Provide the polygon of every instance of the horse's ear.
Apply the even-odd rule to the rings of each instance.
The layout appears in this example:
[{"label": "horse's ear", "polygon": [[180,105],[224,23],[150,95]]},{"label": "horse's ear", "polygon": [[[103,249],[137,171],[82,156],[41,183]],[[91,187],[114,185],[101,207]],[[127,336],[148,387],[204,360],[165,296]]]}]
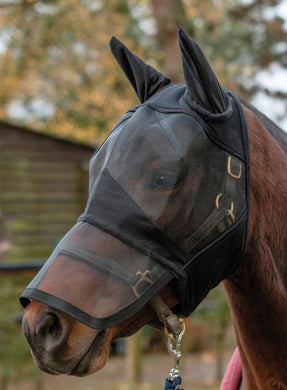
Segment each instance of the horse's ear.
[{"label": "horse's ear", "polygon": [[135,90],[141,102],[142,103],[150,97],[156,92],[165,86],[171,83],[170,79],[169,79],[151,66],[146,64],[138,57],[129,50],[127,48],[123,43],[114,37],[113,37],[110,42],[111,51]]},{"label": "horse's ear", "polygon": [[180,47],[182,55],[182,60],[184,77],[191,97],[198,105],[213,113],[219,114],[226,111],[228,103],[225,94],[207,60],[199,46],[196,43],[180,26],[178,29],[178,35]]}]

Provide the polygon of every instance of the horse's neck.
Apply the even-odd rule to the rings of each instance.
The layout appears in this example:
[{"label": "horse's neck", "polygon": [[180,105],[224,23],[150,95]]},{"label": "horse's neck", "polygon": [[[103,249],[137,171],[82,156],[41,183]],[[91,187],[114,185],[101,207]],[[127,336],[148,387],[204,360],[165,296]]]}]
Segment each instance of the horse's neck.
[{"label": "horse's neck", "polygon": [[251,167],[251,208],[249,241],[245,260],[235,274],[224,282],[229,300],[243,366],[244,390],[287,389],[287,373],[286,366],[287,344],[287,240],[286,228],[287,224],[287,152],[269,133],[257,120],[251,112],[247,110],[246,114],[249,128]]}]

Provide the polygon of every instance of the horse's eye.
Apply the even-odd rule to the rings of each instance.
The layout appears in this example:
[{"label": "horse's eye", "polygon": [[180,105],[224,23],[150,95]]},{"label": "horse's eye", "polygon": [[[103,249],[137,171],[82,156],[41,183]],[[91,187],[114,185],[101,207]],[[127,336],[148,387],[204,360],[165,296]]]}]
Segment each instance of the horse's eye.
[{"label": "horse's eye", "polygon": [[155,189],[170,190],[175,189],[178,183],[178,174],[174,172],[160,170],[156,170],[152,172],[149,174],[147,182],[149,188]]}]

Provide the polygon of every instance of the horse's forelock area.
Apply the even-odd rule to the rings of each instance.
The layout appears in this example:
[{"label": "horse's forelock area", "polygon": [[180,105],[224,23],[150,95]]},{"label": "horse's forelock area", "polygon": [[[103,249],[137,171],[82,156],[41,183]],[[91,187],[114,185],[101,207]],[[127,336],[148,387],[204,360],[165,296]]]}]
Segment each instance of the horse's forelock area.
[{"label": "horse's forelock area", "polygon": [[251,104],[247,103],[244,101],[242,101],[243,104],[254,113],[259,120],[269,132],[278,142],[286,147],[287,147],[287,133],[277,125],[271,120],[253,106]]}]

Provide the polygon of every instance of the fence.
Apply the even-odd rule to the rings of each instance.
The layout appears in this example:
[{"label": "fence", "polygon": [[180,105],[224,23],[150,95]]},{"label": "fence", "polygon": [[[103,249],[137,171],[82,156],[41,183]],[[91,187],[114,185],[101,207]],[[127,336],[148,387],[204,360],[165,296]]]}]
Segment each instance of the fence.
[{"label": "fence", "polygon": [[0,274],[3,273],[20,273],[28,271],[37,271],[42,267],[44,263],[44,259],[41,259],[37,260],[33,260],[33,262],[28,260],[24,262],[18,263],[11,263],[13,264],[4,261],[0,263]]}]

